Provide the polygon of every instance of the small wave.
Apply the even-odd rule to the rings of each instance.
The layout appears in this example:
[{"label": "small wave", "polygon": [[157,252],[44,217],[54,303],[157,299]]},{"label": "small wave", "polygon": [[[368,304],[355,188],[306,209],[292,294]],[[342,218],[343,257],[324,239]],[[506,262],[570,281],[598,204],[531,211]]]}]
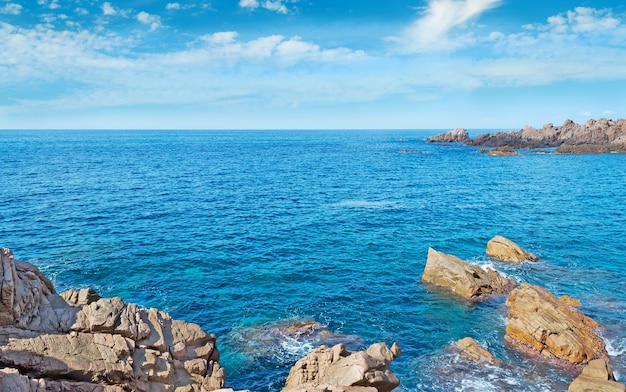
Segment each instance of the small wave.
[{"label": "small wave", "polygon": [[603,337],[606,347],[607,353],[611,356],[615,357],[620,356],[626,353],[626,338],[618,339],[620,340]]},{"label": "small wave", "polygon": [[337,203],[331,204],[331,206],[336,207],[362,208],[369,209],[395,209],[402,208],[397,202],[384,200],[382,201],[353,200],[352,200],[344,200]]}]

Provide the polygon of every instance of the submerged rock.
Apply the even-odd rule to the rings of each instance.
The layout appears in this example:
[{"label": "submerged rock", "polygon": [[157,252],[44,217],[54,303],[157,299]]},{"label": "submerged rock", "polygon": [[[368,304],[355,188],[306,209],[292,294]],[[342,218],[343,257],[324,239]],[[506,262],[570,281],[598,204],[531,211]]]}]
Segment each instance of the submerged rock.
[{"label": "submerged rock", "polygon": [[490,150],[487,154],[489,156],[510,156],[521,155],[515,151],[513,147],[506,145],[507,146],[496,147]]},{"label": "submerged rock", "polygon": [[198,325],[172,319],[168,314],[154,309],[142,309],[133,304],[127,304],[120,298],[100,298],[95,293],[87,291],[70,292],[67,296],[69,303],[56,293],[52,284],[31,264],[15,260],[10,250],[3,247],[0,257],[0,366],[7,368],[0,375],[0,391],[128,391],[210,391],[224,387],[225,372],[218,363],[219,357],[215,336],[202,331]]},{"label": "submerged rock", "polygon": [[473,361],[477,363],[482,364],[487,363],[496,366],[502,366],[505,364],[503,362],[496,358],[488,351],[479,344],[471,337],[466,337],[456,342],[456,346],[459,350],[461,357],[465,359]]},{"label": "submerged rock", "polygon": [[604,359],[597,359],[589,362],[582,372],[570,385],[567,392],[626,392],[626,385],[617,382],[610,366]]},{"label": "submerged rock", "polygon": [[539,258],[533,254],[526,251],[512,241],[502,236],[496,236],[488,242],[486,251],[487,255],[502,261],[510,262],[537,261]]},{"label": "submerged rock", "polygon": [[507,294],[517,286],[517,282],[513,279],[507,278],[501,275],[496,271],[491,269],[485,270],[478,266],[470,264],[455,256],[446,254],[429,248],[427,262],[422,277],[423,281],[432,283],[450,289],[457,294],[469,299],[476,300],[481,299],[488,295],[494,295]]},{"label": "submerged rock", "polygon": [[321,346],[297,362],[291,369],[282,392],[311,391],[354,391],[389,392],[399,385],[400,381],[390,369],[390,365],[393,360],[401,355],[400,348],[394,343],[390,349],[384,343],[378,343],[370,346],[367,350],[352,353],[346,350],[344,345],[339,344],[331,348]]},{"label": "submerged rock", "polygon": [[604,342],[596,332],[600,325],[590,318],[565,305],[546,289],[528,284],[524,284],[512,291],[505,304],[510,307],[505,339],[510,342],[522,348],[527,348],[548,358],[553,358],[575,364],[585,364],[594,359],[608,357]]},{"label": "submerged rock", "polygon": [[436,135],[427,139],[431,142],[457,142],[466,143],[470,141],[469,135],[467,131],[463,128],[457,128],[447,132],[443,134]]},{"label": "submerged rock", "polygon": [[355,335],[348,335],[329,330],[327,326],[313,320],[302,320],[294,321],[284,320],[282,321],[244,327],[235,329],[229,334],[229,338],[235,341],[235,345],[241,349],[242,354],[252,358],[280,358],[285,361],[303,356],[315,347],[323,345],[332,346],[342,343],[348,347],[357,347],[363,344],[362,339]]}]

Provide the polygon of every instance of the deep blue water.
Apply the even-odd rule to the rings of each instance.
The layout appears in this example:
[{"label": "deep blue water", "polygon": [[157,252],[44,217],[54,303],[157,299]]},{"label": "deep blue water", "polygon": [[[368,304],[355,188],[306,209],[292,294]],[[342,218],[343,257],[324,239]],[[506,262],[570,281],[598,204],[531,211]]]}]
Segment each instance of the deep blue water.
[{"label": "deep blue water", "polygon": [[[194,322],[217,335],[229,387],[259,391],[279,391],[291,365],[316,342],[269,341],[263,332],[280,323],[305,319],[319,321],[340,336],[347,335],[348,348],[357,349],[378,341],[398,342],[404,353],[391,366],[402,381],[402,391],[565,390],[575,375],[528,360],[502,343],[507,315],[503,297],[473,305],[420,284],[428,246],[482,265],[489,264],[521,281],[542,285],[557,295],[568,294],[583,302],[582,311],[602,323],[618,379],[626,379],[626,241],[626,155],[526,155],[514,157],[489,157],[468,146],[428,144],[423,138],[441,131],[0,131],[0,246],[12,248],[17,258],[32,262],[53,280],[57,290],[91,286],[103,296],[122,296],[126,301],[167,311],[174,317]],[[450,342],[471,335],[505,361],[524,367],[528,371],[484,370],[462,363],[446,347]],[[484,253],[487,240],[500,233],[542,257],[542,261],[514,266],[489,261]]]}]

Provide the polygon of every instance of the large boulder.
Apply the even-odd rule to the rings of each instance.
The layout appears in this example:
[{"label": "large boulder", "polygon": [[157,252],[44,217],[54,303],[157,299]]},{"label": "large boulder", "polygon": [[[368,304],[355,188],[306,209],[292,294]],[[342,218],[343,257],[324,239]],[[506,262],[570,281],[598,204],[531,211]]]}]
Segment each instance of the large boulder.
[{"label": "large boulder", "polygon": [[383,343],[372,344],[367,350],[352,353],[346,350],[344,345],[339,344],[331,348],[321,346],[297,362],[292,368],[286,381],[283,392],[310,391],[354,391],[389,392],[399,385],[400,381],[390,369],[391,362],[401,354],[400,348],[394,343],[390,349]]},{"label": "large boulder", "polygon": [[537,261],[538,257],[533,254],[526,251],[512,241],[502,236],[497,235],[488,242],[486,251],[487,255],[502,261],[510,262]]},{"label": "large boulder", "polygon": [[508,342],[536,353],[541,353],[544,357],[556,359],[576,364],[585,364],[594,359],[608,357],[604,342],[596,332],[599,327],[598,323],[559,300],[547,290],[543,288],[524,283],[520,287],[513,290],[507,299],[506,305],[510,306],[505,338]]},{"label": "large boulder", "polygon": [[142,309],[134,304],[127,304],[119,297],[101,298],[91,290],[72,291],[65,293],[65,298],[56,294],[52,283],[33,265],[15,260],[10,250],[3,248],[0,253],[0,367],[11,368],[0,373],[0,391],[74,390],[79,391],[115,391],[130,390],[139,392],[164,391],[209,391],[223,388],[225,379],[224,371],[218,363],[219,357],[215,336],[204,332],[198,325],[172,319],[169,314],[153,309]]},{"label": "large boulder", "polygon": [[589,362],[582,372],[570,385],[567,392],[626,392],[626,385],[617,382],[610,366],[604,359],[597,359]]},{"label": "large boulder", "polygon": [[457,142],[466,143],[470,141],[469,135],[467,131],[463,128],[456,128],[445,133],[436,135],[427,139],[431,142]]},{"label": "large boulder", "polygon": [[432,248],[428,249],[428,257],[422,277],[423,281],[447,288],[451,290],[457,294],[469,299],[476,300],[482,299],[489,295],[494,295],[507,294],[516,287],[517,283],[515,280],[500,275],[497,271],[490,269],[483,269],[476,265],[470,264],[455,256],[436,251]]}]

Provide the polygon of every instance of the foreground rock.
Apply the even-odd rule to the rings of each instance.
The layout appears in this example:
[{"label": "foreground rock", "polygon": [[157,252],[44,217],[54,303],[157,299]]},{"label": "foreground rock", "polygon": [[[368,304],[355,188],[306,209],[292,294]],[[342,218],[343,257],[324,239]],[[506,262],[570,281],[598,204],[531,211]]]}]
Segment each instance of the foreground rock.
[{"label": "foreground rock", "polygon": [[0,264],[0,366],[5,368],[0,376],[0,390],[5,391],[175,391],[210,391],[224,387],[224,371],[218,363],[219,355],[214,336],[202,331],[199,326],[172,319],[168,314],[154,309],[141,309],[133,304],[127,304],[119,298],[101,298],[89,290],[65,293],[70,303],[55,293],[54,287],[34,265],[15,260],[10,250],[2,248]]},{"label": "foreground rock", "polygon": [[429,248],[427,262],[422,277],[422,281],[429,282],[450,289],[457,294],[469,299],[476,300],[482,299],[488,295],[496,295],[507,294],[516,287],[517,283],[515,280],[507,278],[501,275],[496,271],[491,269],[485,270],[478,266],[470,264],[455,256],[446,254]]},{"label": "foreground rock", "polygon": [[347,351],[342,344],[329,348],[325,346],[318,348],[297,362],[291,369],[283,391],[295,392],[328,391],[338,392],[342,391],[383,392],[389,392],[399,385],[400,381],[390,369],[390,365],[393,360],[401,355],[400,348],[394,343],[390,349],[383,343],[378,343],[370,346],[367,350],[352,353]]},{"label": "foreground rock", "polygon": [[607,119],[595,120],[591,119],[584,124],[577,124],[570,120],[565,121],[563,125],[556,127],[552,124],[546,124],[540,130],[527,126],[516,132],[500,132],[493,134],[480,134],[467,144],[477,146],[509,146],[515,148],[534,148],[557,147],[564,145],[574,145],[607,146],[609,151],[625,151],[626,141],[626,119],[619,119],[615,121]]},{"label": "foreground rock", "polygon": [[457,128],[447,132],[443,134],[436,135],[427,139],[431,142],[457,142],[466,143],[470,142],[469,134],[466,129],[461,128]]},{"label": "foreground rock", "polygon": [[539,353],[548,358],[553,358],[575,364],[585,364],[594,359],[608,357],[604,342],[595,331],[600,327],[595,321],[563,303],[544,288],[527,284],[524,284],[512,291],[505,304],[510,307],[505,339],[521,348],[525,348],[532,352]]},{"label": "foreground rock", "polygon": [[626,392],[626,385],[617,382],[610,366],[604,359],[597,359],[589,362],[582,372],[570,385],[567,392]]},{"label": "foreground rock", "polygon": [[487,255],[496,259],[503,261],[510,262],[537,261],[538,257],[524,250],[518,245],[512,241],[502,236],[496,236],[488,242],[486,251]]}]

